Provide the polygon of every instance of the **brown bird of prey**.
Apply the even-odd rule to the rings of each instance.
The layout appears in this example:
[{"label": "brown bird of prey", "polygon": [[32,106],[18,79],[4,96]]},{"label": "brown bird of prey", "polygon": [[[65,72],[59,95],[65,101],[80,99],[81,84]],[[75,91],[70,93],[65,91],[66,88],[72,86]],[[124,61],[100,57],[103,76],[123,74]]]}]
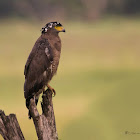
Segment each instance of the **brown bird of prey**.
[{"label": "brown bird of prey", "polygon": [[[37,106],[37,104],[40,93],[44,91],[46,86],[51,90],[54,95],[56,94],[55,90],[49,85],[49,83],[54,75],[56,74],[59,63],[60,56],[61,52],[61,41],[59,35],[58,37],[59,32],[65,32],[65,30],[61,24],[57,22],[48,22],[42,29],[42,33],[40,37],[37,40],[27,60],[25,67],[24,73],[25,77],[24,90],[24,96],[26,100],[26,106],[29,110],[30,100],[32,98],[34,98]],[[29,118],[31,118],[30,111],[29,113]]]}]

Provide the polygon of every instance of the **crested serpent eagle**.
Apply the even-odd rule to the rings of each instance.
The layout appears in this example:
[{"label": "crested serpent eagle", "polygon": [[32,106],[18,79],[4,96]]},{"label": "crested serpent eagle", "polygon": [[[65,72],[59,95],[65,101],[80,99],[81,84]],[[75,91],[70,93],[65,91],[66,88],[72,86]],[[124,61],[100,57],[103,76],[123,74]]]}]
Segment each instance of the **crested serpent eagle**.
[{"label": "crested serpent eagle", "polygon": [[[42,32],[40,37],[37,40],[27,60],[25,67],[24,73],[25,77],[24,90],[24,96],[26,100],[26,106],[29,110],[30,100],[32,98],[34,98],[36,103],[37,104],[40,93],[44,91],[46,86],[51,90],[54,95],[56,94],[55,90],[49,85],[49,83],[54,75],[56,74],[59,62],[61,51],[61,41],[59,35],[58,37],[59,32],[65,32],[65,30],[61,24],[57,22],[49,22],[42,28]],[[30,111],[29,112],[29,118],[31,118]]]}]

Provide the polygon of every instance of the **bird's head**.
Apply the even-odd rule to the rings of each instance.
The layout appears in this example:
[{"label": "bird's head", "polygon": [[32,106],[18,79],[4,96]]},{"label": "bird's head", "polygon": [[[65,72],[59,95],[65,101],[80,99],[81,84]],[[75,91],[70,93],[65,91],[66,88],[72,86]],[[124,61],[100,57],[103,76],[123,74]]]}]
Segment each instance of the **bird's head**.
[{"label": "bird's head", "polygon": [[61,23],[57,22],[50,22],[48,23],[43,27],[41,31],[43,32],[41,33],[53,32],[54,33],[65,32],[65,30]]}]

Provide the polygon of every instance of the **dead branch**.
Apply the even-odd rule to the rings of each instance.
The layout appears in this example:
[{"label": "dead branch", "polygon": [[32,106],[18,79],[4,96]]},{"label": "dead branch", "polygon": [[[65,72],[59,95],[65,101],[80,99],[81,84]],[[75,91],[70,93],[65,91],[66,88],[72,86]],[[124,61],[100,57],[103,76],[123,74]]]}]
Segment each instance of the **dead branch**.
[{"label": "dead branch", "polygon": [[56,128],[55,118],[54,113],[52,99],[52,94],[50,90],[48,89],[43,93],[42,97],[42,101],[41,105],[42,109],[42,115],[39,115],[39,113],[37,109],[36,105],[34,101],[34,99],[32,99],[30,100],[30,104],[29,108],[31,115],[33,119],[34,124],[36,129],[37,137],[38,135],[38,140],[58,140],[58,136]]},{"label": "dead branch", "polygon": [[[48,89],[43,93],[42,97],[42,101],[41,105],[42,109],[42,115],[40,115],[37,109],[34,99],[30,99],[30,104],[29,108],[31,115],[32,116],[36,131],[38,138],[38,140],[58,140],[58,136],[56,128],[55,118],[54,113],[52,99],[52,94],[50,90]],[[11,114],[8,116],[5,115],[4,111],[0,110],[0,133],[4,139],[5,140],[25,140],[24,136],[23,135],[19,125],[15,114]]]},{"label": "dead branch", "polygon": [[0,110],[0,133],[4,139],[5,140],[25,140],[24,136],[23,135],[19,125],[15,114],[11,114],[8,116],[5,115],[4,111]]}]

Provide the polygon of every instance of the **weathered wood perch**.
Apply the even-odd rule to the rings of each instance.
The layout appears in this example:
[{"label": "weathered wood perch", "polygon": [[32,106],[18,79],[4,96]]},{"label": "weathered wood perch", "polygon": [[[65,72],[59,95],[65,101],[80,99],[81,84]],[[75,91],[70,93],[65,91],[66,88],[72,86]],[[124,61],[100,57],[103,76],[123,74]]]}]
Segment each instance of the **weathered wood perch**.
[{"label": "weathered wood perch", "polygon": [[29,107],[31,115],[33,119],[37,134],[38,138],[38,140],[58,140],[58,137],[56,127],[54,112],[53,110],[52,95],[51,91],[48,89],[43,93],[42,98],[42,104],[41,102],[42,110],[42,115],[39,115],[39,113],[36,107],[36,105],[33,99],[30,100],[30,105]]},{"label": "weathered wood perch", "polygon": [[4,111],[0,110],[0,133],[4,139],[5,140],[25,140],[19,125],[15,114],[11,114],[8,116],[5,115]]},{"label": "weathered wood perch", "polygon": [[[48,89],[43,93],[42,97],[42,101],[41,105],[42,109],[42,115],[40,115],[38,111],[35,103],[33,98],[30,101],[30,105],[29,107],[31,115],[32,116],[36,131],[38,138],[38,140],[58,140],[58,136],[56,128],[55,118],[54,113],[52,99],[52,94],[50,90]],[[19,125],[15,114],[10,114],[9,116],[5,116],[4,112],[2,111],[0,111],[0,133],[4,139],[5,140],[25,140],[24,136],[23,135]]]}]

